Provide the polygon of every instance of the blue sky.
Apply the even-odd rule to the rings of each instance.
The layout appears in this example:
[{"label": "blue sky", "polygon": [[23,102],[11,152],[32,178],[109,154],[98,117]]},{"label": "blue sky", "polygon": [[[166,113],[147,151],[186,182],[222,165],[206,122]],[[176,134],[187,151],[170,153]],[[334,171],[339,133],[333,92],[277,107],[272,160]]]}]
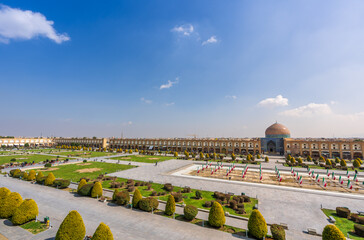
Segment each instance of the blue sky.
[{"label": "blue sky", "polygon": [[0,135],[37,136],[41,133],[45,136],[120,136],[122,130],[125,137],[186,137],[191,134],[196,134],[200,137],[263,137],[265,128],[276,121],[285,124],[291,131],[293,137],[339,137],[364,136],[364,104],[361,98],[364,87],[364,35],[363,31],[364,1],[148,1],[109,1],[105,3],[98,1],[12,1],[1,1],[0,14],[0,79],[2,98],[0,125]]}]

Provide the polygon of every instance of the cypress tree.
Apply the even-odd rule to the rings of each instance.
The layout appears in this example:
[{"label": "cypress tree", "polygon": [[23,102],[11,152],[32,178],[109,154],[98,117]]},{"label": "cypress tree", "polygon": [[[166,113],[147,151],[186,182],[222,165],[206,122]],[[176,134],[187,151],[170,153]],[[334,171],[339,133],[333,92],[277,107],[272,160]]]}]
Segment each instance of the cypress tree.
[{"label": "cypress tree", "polygon": [[48,186],[52,186],[55,179],[55,177],[53,173],[51,172],[50,172],[45,180],[45,185]]},{"label": "cypress tree", "polygon": [[169,195],[166,205],[165,210],[165,214],[169,216],[173,215],[173,214],[175,211],[175,200],[173,196],[171,195]]},{"label": "cypress tree", "polygon": [[43,179],[44,176],[42,172],[38,172],[38,173],[36,177],[36,181],[37,183],[41,183]]},{"label": "cypress tree", "polygon": [[344,240],[346,239],[343,233],[334,225],[331,224],[326,226],[325,227],[322,234],[322,240]]},{"label": "cypress tree", "polygon": [[83,220],[81,216],[77,211],[73,210],[69,212],[69,213],[65,218],[61,224],[58,230],[56,235],[55,240],[65,240],[63,239],[72,240],[83,240],[85,236],[86,232],[85,226]]},{"label": "cypress tree", "polygon": [[103,191],[102,186],[100,182],[96,182],[93,187],[91,192],[91,196],[92,198],[101,197],[103,193]]},{"label": "cypress tree", "polygon": [[132,200],[132,204],[134,208],[138,208],[138,204],[139,202],[142,198],[142,196],[138,188],[136,188],[134,192]]},{"label": "cypress tree", "polygon": [[102,222],[101,222],[91,239],[92,240],[114,240],[113,235],[110,229],[107,225]]},{"label": "cypress tree", "polygon": [[223,226],[225,223],[225,215],[222,206],[217,202],[215,200],[209,212],[209,214],[208,221],[211,226],[219,228]]},{"label": "cypress tree", "polygon": [[82,187],[83,186],[87,184],[86,180],[85,179],[81,179],[78,185],[77,192],[79,192],[79,191]]},{"label": "cypress tree", "polygon": [[28,179],[26,180],[31,181],[35,180],[36,176],[36,171],[34,170],[32,170],[29,172]]},{"label": "cypress tree", "polygon": [[259,239],[261,239],[266,236],[266,235],[268,231],[266,222],[264,218],[260,212],[256,209],[254,209],[251,214],[249,218],[248,225],[248,229],[250,234],[255,237]]},{"label": "cypress tree", "polygon": [[[120,193],[120,189],[115,189],[113,193],[112,200],[115,201],[116,200],[116,196],[119,191]],[[133,205],[134,205],[134,204],[133,203]]]}]

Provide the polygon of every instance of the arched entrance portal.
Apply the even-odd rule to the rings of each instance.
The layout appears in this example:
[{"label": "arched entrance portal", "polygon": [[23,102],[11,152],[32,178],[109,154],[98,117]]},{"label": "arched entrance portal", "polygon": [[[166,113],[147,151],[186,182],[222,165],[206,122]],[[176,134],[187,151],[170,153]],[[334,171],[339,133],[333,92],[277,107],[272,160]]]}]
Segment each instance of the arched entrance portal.
[{"label": "arched entrance portal", "polygon": [[271,141],[269,141],[267,145],[268,152],[271,153],[276,153],[276,146],[275,142]]}]

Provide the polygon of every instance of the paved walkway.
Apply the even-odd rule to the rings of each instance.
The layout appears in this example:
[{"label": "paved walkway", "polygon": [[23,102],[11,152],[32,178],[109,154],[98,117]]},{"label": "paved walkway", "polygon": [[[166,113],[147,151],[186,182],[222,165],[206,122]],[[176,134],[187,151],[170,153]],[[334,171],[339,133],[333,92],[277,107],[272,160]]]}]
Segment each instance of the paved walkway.
[{"label": "paved walkway", "polygon": [[[191,161],[177,160],[169,160],[158,164],[158,166],[150,165],[110,174],[110,175],[120,177],[146,181],[152,181],[160,183],[171,183],[174,185],[183,187],[186,186],[197,189],[213,191],[230,192],[237,194],[244,192],[249,196],[259,198],[259,208],[268,223],[287,223],[290,230],[286,232],[292,239],[296,239],[301,233],[309,228],[315,228],[318,232],[322,232],[323,228],[328,224],[326,217],[320,209],[321,204],[326,208],[334,209],[338,206],[348,206],[352,211],[363,210],[363,199],[351,199],[343,196],[315,194],[320,192],[305,192],[293,191],[283,188],[279,189],[266,186],[245,185],[234,182],[230,182],[216,181],[212,179],[200,179],[177,176],[169,175],[177,169],[191,165]],[[309,239],[306,234],[304,239]]]},{"label": "paved walkway", "polygon": [[125,239],[129,240],[148,239],[164,239],[168,240],[173,239],[236,239],[240,237],[234,235],[212,229],[204,228],[188,223],[167,218],[136,210],[127,209],[123,207],[101,203],[94,199],[87,197],[79,197],[68,192],[44,186],[33,184],[12,178],[0,177],[0,187],[6,187],[13,191],[20,193],[23,198],[32,198],[37,202],[39,209],[39,217],[49,216],[53,227],[51,229],[36,235],[31,235],[20,227],[8,226],[2,222],[0,224],[0,232],[6,237],[12,240],[48,240],[53,239],[61,223],[70,210],[77,210],[82,216],[86,226],[87,235],[92,235],[101,221],[110,226],[115,239]]}]

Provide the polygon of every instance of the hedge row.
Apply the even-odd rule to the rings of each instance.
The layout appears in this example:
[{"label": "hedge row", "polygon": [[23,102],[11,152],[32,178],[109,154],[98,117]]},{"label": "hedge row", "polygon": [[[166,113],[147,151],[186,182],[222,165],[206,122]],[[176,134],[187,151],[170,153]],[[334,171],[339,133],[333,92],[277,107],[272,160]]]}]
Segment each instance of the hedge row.
[{"label": "hedge row", "polygon": [[38,174],[37,175],[35,170],[30,170],[29,173],[25,172],[23,172],[19,169],[14,169],[10,171],[10,176],[16,178],[21,178],[26,181],[34,181],[34,180],[39,184],[43,184],[47,186],[51,186],[59,188],[67,188],[70,184],[70,180],[60,179],[56,179],[53,173],[51,172],[46,176],[44,176],[42,172],[38,172]]}]

